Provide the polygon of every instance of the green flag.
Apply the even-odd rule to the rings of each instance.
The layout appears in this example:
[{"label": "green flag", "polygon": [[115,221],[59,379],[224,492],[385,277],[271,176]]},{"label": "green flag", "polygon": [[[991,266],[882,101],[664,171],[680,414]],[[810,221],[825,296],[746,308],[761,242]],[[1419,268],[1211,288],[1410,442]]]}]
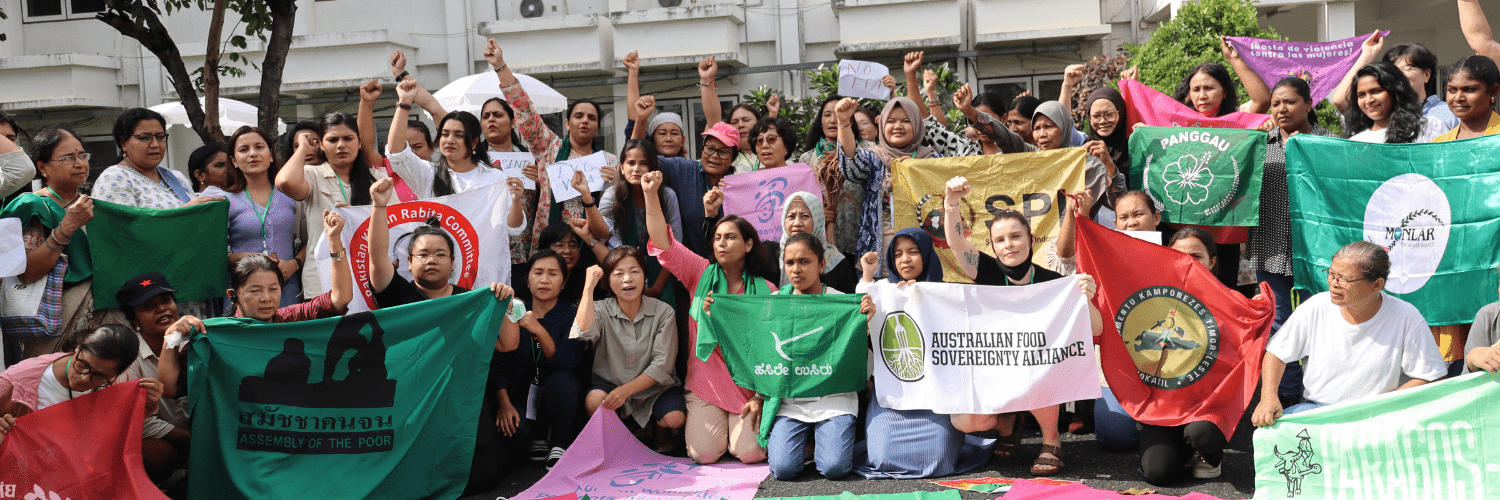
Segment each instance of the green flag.
[{"label": "green flag", "polygon": [[1500,188],[1500,136],[1453,142],[1421,144],[1372,144],[1301,134],[1290,139],[1286,149],[1295,278],[1296,286],[1316,293],[1328,290],[1326,274],[1336,250],[1351,242],[1364,239],[1386,248],[1392,265],[1384,290],[1416,306],[1431,326],[1471,323],[1480,307],[1497,300],[1496,249],[1500,247],[1500,199],[1494,195]]},{"label": "green flag", "polygon": [[1267,132],[1238,129],[1163,127],[1140,126],[1131,133],[1129,143],[1132,173],[1129,180],[1131,188],[1146,191],[1159,203],[1163,222],[1217,226],[1258,226],[1261,183],[1267,138]]},{"label": "green flag", "polygon": [[274,324],[226,318],[207,321],[208,334],[197,334],[187,355],[189,400],[194,418],[189,495],[195,498],[319,498],[458,498],[467,483],[489,363],[504,310],[487,289],[420,303],[314,321]]},{"label": "green flag", "polygon": [[229,283],[227,260],[227,200],[173,209],[156,209],[131,207],[94,199],[94,216],[87,226],[93,271],[94,304],[96,309],[117,308],[116,292],[129,279],[147,272],[160,272],[176,291],[174,300],[181,302],[223,297]]},{"label": "green flag", "polygon": [[1500,500],[1500,418],[1494,410],[1494,402],[1500,399],[1500,379],[1493,373],[1481,373],[1283,417],[1275,425],[1255,431],[1255,499],[1289,498],[1302,499],[1372,498]]},{"label": "green flag", "polygon": [[769,397],[763,408],[760,442],[764,445],[781,398],[808,398],[858,391],[867,388],[866,316],[858,312],[862,295],[725,295],[714,297],[708,324],[698,330],[696,355],[705,361],[717,344],[720,348],[735,383]]}]

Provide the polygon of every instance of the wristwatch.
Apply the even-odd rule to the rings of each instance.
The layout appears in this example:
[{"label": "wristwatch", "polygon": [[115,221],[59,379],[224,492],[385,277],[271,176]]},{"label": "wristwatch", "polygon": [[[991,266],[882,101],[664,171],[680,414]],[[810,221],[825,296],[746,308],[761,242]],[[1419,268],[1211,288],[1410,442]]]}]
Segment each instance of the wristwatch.
[{"label": "wristwatch", "polygon": [[342,261],[346,255],[346,251],[340,251],[336,252],[330,252],[330,257],[332,261],[338,262]]}]

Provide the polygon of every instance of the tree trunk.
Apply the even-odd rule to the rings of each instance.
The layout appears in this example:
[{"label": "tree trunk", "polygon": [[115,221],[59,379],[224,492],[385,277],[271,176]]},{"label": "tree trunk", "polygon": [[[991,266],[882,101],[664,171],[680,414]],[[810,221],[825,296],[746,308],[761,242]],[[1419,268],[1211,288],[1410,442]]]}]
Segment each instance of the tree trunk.
[{"label": "tree trunk", "polygon": [[97,14],[96,18],[115,29],[123,35],[136,40],[155,55],[167,72],[174,89],[178,94],[194,130],[205,143],[223,142],[222,137],[211,134],[205,126],[204,113],[190,74],[186,68],[177,46],[155,12],[141,4],[123,0],[111,0],[106,3],[106,10]]},{"label": "tree trunk", "polygon": [[260,98],[258,102],[259,113],[258,120],[259,126],[271,133],[277,133],[279,120],[280,94],[284,67],[292,39],[297,7],[294,0],[266,0],[271,14],[271,32],[266,46],[264,58],[261,64]]},{"label": "tree trunk", "polygon": [[205,127],[208,133],[214,137],[221,138],[226,135],[222,129],[218,119],[219,113],[219,94],[220,88],[219,72],[220,50],[222,42],[222,31],[227,4],[227,0],[215,0],[207,43],[203,75]]}]

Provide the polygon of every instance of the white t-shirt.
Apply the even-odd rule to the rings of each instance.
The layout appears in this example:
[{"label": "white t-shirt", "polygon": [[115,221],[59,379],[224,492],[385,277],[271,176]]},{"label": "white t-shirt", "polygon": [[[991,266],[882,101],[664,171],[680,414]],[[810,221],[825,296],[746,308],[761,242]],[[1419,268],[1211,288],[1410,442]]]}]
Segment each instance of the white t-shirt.
[{"label": "white t-shirt", "polygon": [[72,396],[80,396],[87,393],[81,392],[74,392],[70,394],[68,389],[60,382],[52,371],[52,367],[48,366],[41,377],[38,387],[37,400],[37,410],[70,400]]},{"label": "white t-shirt", "polygon": [[1446,375],[1447,367],[1425,320],[1413,305],[1380,291],[1383,305],[1373,318],[1357,325],[1351,325],[1343,317],[1339,307],[1332,303],[1328,292],[1322,292],[1303,302],[1267,344],[1267,352],[1288,363],[1304,359],[1304,398],[1318,403],[1331,404],[1385,393],[1396,389],[1407,378],[1433,381]]},{"label": "white t-shirt", "polygon": [[[1440,119],[1429,116],[1424,116],[1421,129],[1414,143],[1428,143],[1450,130]],[[1351,136],[1349,140],[1358,142],[1375,143],[1385,143],[1389,127],[1378,130],[1367,130]]]}]

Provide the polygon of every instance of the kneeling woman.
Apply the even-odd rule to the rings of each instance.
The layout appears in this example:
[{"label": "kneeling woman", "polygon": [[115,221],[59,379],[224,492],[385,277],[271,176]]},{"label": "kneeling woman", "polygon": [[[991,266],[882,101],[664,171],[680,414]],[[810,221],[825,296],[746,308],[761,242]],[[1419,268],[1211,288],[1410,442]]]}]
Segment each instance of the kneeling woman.
[{"label": "kneeling woman", "polygon": [[[995,441],[957,431],[948,415],[937,414],[929,410],[898,410],[882,407],[873,395],[867,405],[864,455],[856,471],[866,478],[904,479],[940,477],[967,472],[984,464],[988,458],[987,451]],[[884,259],[890,283],[933,282],[943,282],[943,268],[935,253],[930,235],[922,228],[905,228],[896,233]],[[856,288],[856,293],[865,293],[872,284],[880,260],[872,251],[860,259],[864,277]],[[873,303],[867,295],[864,300],[862,311],[873,312]]]},{"label": "kneeling woman", "polygon": [[647,285],[645,254],[635,247],[621,246],[610,251],[600,265],[588,268],[583,294],[588,297],[601,280],[607,279],[611,296],[601,301],[586,301],[580,305],[574,325],[574,336],[585,341],[597,341],[593,369],[593,385],[585,396],[586,409],[591,414],[599,408],[615,411],[644,430],[650,422],[666,429],[680,429],[686,420],[686,406],[678,380],[673,374],[678,347],[673,309],[664,302],[644,295]]},{"label": "kneeling woman", "polygon": [[[815,459],[818,470],[828,479],[838,479],[847,475],[852,467],[855,433],[855,423],[859,403],[857,393],[849,392],[813,398],[783,398],[771,426],[767,448],[768,460],[773,478],[784,480],[794,479],[803,470],[809,433],[815,436]],[[820,277],[826,263],[824,258],[825,246],[817,237],[801,231],[786,239],[781,248],[783,271],[791,287],[778,290],[775,294],[840,294],[844,292],[823,285]]]},{"label": "kneeling woman", "polygon": [[[979,252],[964,238],[949,238],[949,243],[965,272],[977,284],[995,286],[1019,286],[1045,282],[1061,278],[1060,274],[1036,265],[1033,261],[1032,247],[1034,239],[1028,218],[1018,212],[1006,210],[996,214],[989,228],[993,256]],[[1035,476],[1053,476],[1062,472],[1064,465],[1058,425],[1059,406],[1050,406],[1031,410],[1039,423],[1043,434],[1041,453],[1030,470]],[[1015,415],[972,415],[954,414],[952,418],[954,427],[963,432],[981,432],[993,429],[999,431],[1001,439],[995,453],[1003,459],[1012,457],[1019,443],[1020,419]],[[947,183],[944,202],[944,234],[961,235],[959,209],[963,196],[972,189],[965,177],[956,177]],[[1097,336],[1102,330],[1102,318],[1097,308],[1091,302],[1089,310],[1093,335]],[[1097,288],[1092,277],[1081,274],[1080,289],[1091,301]]]}]

